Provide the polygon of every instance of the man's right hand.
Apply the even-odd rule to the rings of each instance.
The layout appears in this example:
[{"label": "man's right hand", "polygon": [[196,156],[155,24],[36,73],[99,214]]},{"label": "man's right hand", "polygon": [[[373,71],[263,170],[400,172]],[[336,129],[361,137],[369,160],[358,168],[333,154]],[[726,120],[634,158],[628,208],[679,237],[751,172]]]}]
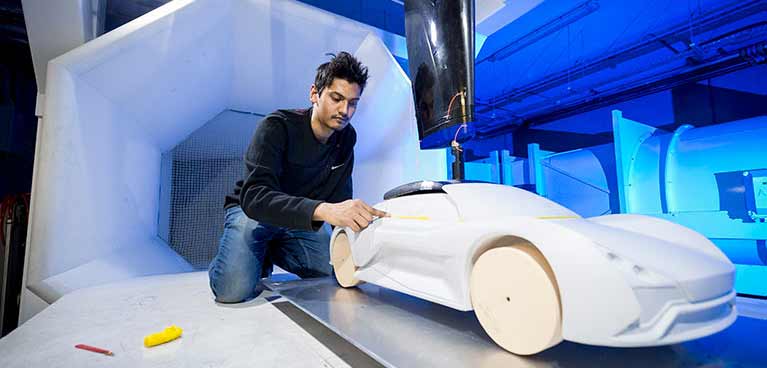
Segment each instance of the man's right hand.
[{"label": "man's right hand", "polygon": [[365,228],[373,221],[374,217],[388,217],[387,213],[374,208],[359,199],[354,199],[335,204],[327,203],[321,203],[315,210],[311,220],[320,221],[324,221],[332,225],[337,226],[350,227],[354,232],[358,232]]}]

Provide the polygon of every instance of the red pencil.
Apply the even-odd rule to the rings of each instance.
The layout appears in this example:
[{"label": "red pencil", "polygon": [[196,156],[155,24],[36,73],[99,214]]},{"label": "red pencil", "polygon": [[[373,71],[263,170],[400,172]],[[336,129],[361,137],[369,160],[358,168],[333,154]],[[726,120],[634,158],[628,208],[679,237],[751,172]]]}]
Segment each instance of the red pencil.
[{"label": "red pencil", "polygon": [[85,350],[102,354],[110,356],[114,355],[111,351],[91,346],[83,344],[79,344],[74,347],[76,348]]}]

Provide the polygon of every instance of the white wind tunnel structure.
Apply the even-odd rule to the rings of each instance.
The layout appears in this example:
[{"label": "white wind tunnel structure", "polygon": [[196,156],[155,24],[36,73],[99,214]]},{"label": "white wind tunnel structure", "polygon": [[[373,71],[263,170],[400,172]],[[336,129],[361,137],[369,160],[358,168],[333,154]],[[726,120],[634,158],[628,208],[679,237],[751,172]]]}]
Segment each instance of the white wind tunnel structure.
[{"label": "white wind tunnel structure", "polygon": [[[405,182],[424,179],[441,180],[446,176],[445,152],[419,150],[409,81],[389,50],[404,46],[404,39],[297,2],[277,0],[188,1],[177,0],[49,62],[47,91],[36,156],[21,319],[25,320],[71,290],[147,275],[184,272],[202,268],[217,245],[214,240],[188,251],[206,254],[194,262],[170,245],[167,236],[176,221],[196,214],[195,225],[211,239],[221,230],[223,196],[233,185],[245,145],[261,116],[279,108],[308,108],[308,92],[318,65],[328,59],[327,53],[349,50],[368,66],[371,76],[353,123],[358,133],[354,178],[355,196],[373,203],[380,201],[385,191]],[[215,170],[177,170],[181,161],[218,165]],[[185,183],[194,188],[188,194],[174,195],[176,183]],[[224,179],[216,176],[216,170],[229,173]],[[187,178],[172,178],[183,171]],[[193,149],[172,154],[185,146]]]}]

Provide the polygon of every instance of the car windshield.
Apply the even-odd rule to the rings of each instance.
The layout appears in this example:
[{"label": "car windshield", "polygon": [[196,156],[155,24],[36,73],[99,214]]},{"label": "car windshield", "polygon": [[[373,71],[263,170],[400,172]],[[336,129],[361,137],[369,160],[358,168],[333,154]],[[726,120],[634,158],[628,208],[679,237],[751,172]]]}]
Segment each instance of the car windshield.
[{"label": "car windshield", "polygon": [[464,219],[485,219],[516,216],[528,216],[545,218],[566,217],[580,217],[578,214],[548,199],[522,189],[504,185],[477,183],[462,183],[442,186],[444,190],[455,204]]}]

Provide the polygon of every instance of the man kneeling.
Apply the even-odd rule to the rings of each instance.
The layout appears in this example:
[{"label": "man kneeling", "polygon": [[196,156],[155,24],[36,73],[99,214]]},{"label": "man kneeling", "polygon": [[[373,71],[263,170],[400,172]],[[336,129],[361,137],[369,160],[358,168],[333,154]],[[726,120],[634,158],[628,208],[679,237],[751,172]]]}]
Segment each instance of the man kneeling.
[{"label": "man kneeling", "polygon": [[332,271],[329,258],[330,231],[326,224],[349,227],[356,231],[363,229],[376,217],[386,216],[386,213],[373,208],[362,201],[352,199],[353,148],[356,142],[356,132],[350,124],[368,77],[367,69],[349,53],[343,52],[318,67],[314,83],[310,88],[311,108],[303,110],[278,110],[265,117],[259,124],[245,155],[246,174],[244,180],[238,181],[232,194],[227,196],[225,202],[225,223],[217,254],[209,268],[210,285],[218,303],[237,303],[257,296],[257,287],[262,277],[268,277],[274,264],[301,277],[316,277],[330,275]]}]

